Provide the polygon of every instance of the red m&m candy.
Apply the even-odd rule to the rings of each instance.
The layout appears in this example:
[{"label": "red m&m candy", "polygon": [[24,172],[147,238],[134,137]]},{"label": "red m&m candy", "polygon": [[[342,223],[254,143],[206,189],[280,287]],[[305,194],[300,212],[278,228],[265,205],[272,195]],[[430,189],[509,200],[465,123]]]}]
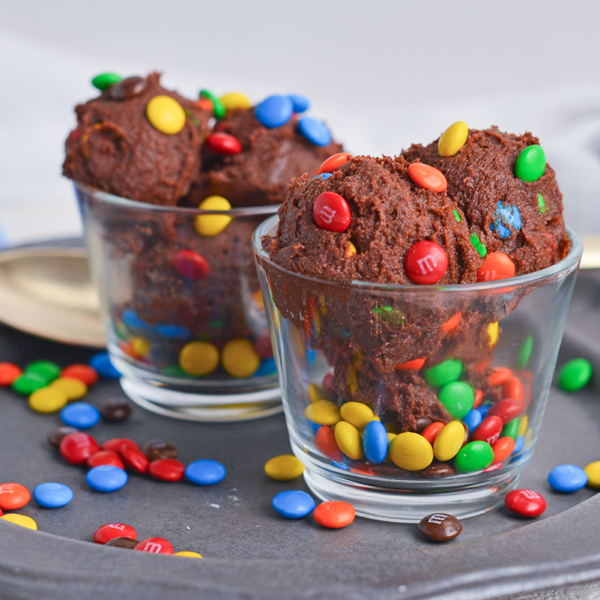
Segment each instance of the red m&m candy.
[{"label": "red m&m candy", "polygon": [[119,452],[124,445],[139,449],[138,444],[134,441],[128,438],[111,438],[103,443],[101,447],[102,450],[107,450],[117,452]]},{"label": "red m&m candy", "polygon": [[108,450],[101,450],[89,456],[86,462],[87,466],[90,468],[103,465],[109,465],[124,469],[125,469],[125,466],[119,455],[116,452]]},{"label": "red m&m candy", "polygon": [[172,545],[165,539],[157,537],[152,537],[141,541],[132,549],[136,550],[151,553],[173,555],[174,551]]},{"label": "red m&m candy", "polygon": [[185,470],[185,466],[178,460],[167,458],[163,458],[150,462],[148,469],[148,473],[155,478],[164,481],[173,482],[181,480],[183,478]]},{"label": "red m&m candy", "polygon": [[331,427],[323,425],[317,431],[315,438],[315,444],[318,450],[330,459],[337,462],[341,462],[343,459],[343,455],[335,439],[335,435],[333,430]]},{"label": "red m&m candy", "polygon": [[206,278],[210,272],[209,266],[206,260],[200,255],[188,250],[179,250],[173,257],[173,265],[179,274],[186,279],[199,280]]},{"label": "red m&m candy", "polygon": [[149,461],[145,454],[138,448],[126,445],[122,445],[119,452],[125,464],[142,474],[146,473],[148,469]]},{"label": "red m&m candy", "polygon": [[349,205],[345,199],[340,195],[334,192],[323,192],[317,198],[314,204],[313,213],[317,225],[323,229],[335,232],[343,232],[347,230],[350,225],[352,219]]},{"label": "red m&m candy", "polygon": [[10,385],[22,374],[22,370],[16,365],[8,362],[0,363],[0,386],[6,386]]},{"label": "red m&m candy", "polygon": [[546,503],[543,497],[535,491],[526,489],[512,491],[505,497],[505,505],[510,511],[520,516],[533,518],[542,514],[546,508]]},{"label": "red m&m candy", "polygon": [[347,162],[353,156],[348,153],[339,153],[331,156],[323,162],[317,171],[317,175],[324,173],[330,173]]},{"label": "red m&m candy", "polygon": [[61,441],[59,448],[60,454],[69,462],[77,465],[85,463],[89,457],[99,451],[99,445],[93,437],[84,433],[79,432],[66,435]]},{"label": "red m&m candy", "polygon": [[437,243],[425,240],[422,240],[413,244],[409,249],[406,255],[405,262],[405,270],[409,279],[415,283],[424,285],[433,284],[440,280],[447,271],[448,261],[446,251]]},{"label": "red m&m candy", "polygon": [[205,141],[207,147],[212,151],[218,154],[233,155],[241,152],[242,146],[238,139],[231,135],[223,132],[217,132],[209,135]]},{"label": "red m&m candy", "polygon": [[494,463],[501,463],[512,454],[515,446],[515,440],[511,437],[506,436],[500,438],[492,445],[492,449],[494,453]]},{"label": "red m&m candy", "polygon": [[484,441],[491,445],[492,445],[498,440],[504,424],[502,419],[498,416],[487,416],[475,430],[472,435],[471,439],[474,441]]},{"label": "red m&m candy", "polygon": [[98,528],[94,534],[93,538],[96,543],[101,544],[105,544],[109,541],[115,538],[122,537],[133,539],[137,539],[137,533],[135,529],[128,525],[120,523],[109,523]]},{"label": "red m&m candy", "polygon": [[515,276],[516,270],[513,261],[505,254],[501,252],[491,252],[486,257],[484,263],[477,274],[477,282],[486,282],[510,278]]},{"label": "red m&m candy", "polygon": [[70,378],[80,380],[88,386],[90,386],[97,382],[99,376],[96,370],[88,365],[82,364],[73,364],[64,368],[61,373],[61,377],[66,378]]},{"label": "red m&m candy", "polygon": [[522,401],[523,397],[523,387],[520,381],[517,377],[512,377],[505,382],[504,383],[502,389],[504,399],[505,398],[509,398],[517,400]]},{"label": "red m&m candy", "polygon": [[514,399],[503,399],[493,405],[487,413],[487,417],[496,416],[500,417],[500,418],[505,425],[520,415],[523,410],[523,403]]},{"label": "red m&m candy", "polygon": [[414,163],[408,166],[408,175],[413,182],[423,188],[430,189],[435,192],[443,192],[447,187],[447,181],[443,173],[437,169],[429,165],[421,163]]}]

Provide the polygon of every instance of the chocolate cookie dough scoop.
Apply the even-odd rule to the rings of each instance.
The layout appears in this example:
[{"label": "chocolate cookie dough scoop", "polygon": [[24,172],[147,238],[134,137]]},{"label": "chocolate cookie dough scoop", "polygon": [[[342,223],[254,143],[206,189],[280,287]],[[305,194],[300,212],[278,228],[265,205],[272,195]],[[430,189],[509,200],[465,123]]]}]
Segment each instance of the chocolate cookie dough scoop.
[{"label": "chocolate cookie dough scoop", "polygon": [[188,196],[181,204],[196,207],[207,197],[217,195],[225,198],[233,207],[278,204],[284,200],[290,180],[307,172],[310,176],[315,175],[318,167],[331,154],[342,151],[342,147],[332,140],[330,132],[323,123],[311,117],[300,115],[308,109],[308,100],[298,95],[286,96],[272,95],[256,106],[248,108],[246,102],[224,102],[229,108],[222,108],[222,103],[217,103],[220,112],[214,111],[218,121],[202,148],[202,168]]},{"label": "chocolate cookie dough scoop", "polygon": [[121,197],[148,203],[172,206],[187,193],[200,167],[200,146],[208,131],[209,112],[178,94],[161,87],[159,73],[152,73],[147,77],[130,77],[121,79],[113,74],[104,74],[92,80],[102,91],[100,96],[76,107],[78,124],[66,140],[66,156],[63,166],[63,174],[73,180]]},{"label": "chocolate cookie dough scoop", "polygon": [[553,170],[547,163],[538,139],[529,133],[518,135],[501,132],[495,127],[485,130],[468,130],[466,124],[459,122],[451,126],[439,139],[424,147],[416,143],[402,154],[408,162],[418,161],[433,166],[443,172],[448,182],[448,196],[456,202],[466,217],[474,246],[483,258],[490,253],[503,252],[513,261],[516,275],[534,272],[547,267],[564,258],[569,249],[569,241],[565,234],[562,198]]}]

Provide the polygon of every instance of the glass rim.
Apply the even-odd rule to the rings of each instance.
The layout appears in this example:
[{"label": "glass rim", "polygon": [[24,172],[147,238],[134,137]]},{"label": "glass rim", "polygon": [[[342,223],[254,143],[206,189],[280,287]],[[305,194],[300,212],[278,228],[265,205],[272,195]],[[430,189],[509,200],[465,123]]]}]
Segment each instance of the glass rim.
[{"label": "glass rim", "polygon": [[208,215],[210,214],[237,217],[267,216],[276,214],[280,204],[245,207],[233,207],[228,210],[204,210],[196,208],[192,208],[175,206],[167,206],[147,203],[122,197],[97,189],[75,180],[71,180],[77,190],[89,195],[103,202],[136,210],[144,210],[163,213],[172,213],[184,216]]},{"label": "glass rim", "polygon": [[273,262],[262,247],[261,238],[271,230],[278,221],[278,215],[274,215],[260,224],[254,232],[252,238],[252,245],[255,253],[272,267],[294,277],[319,285],[327,284],[335,286],[354,288],[372,292],[376,290],[388,293],[392,291],[416,293],[430,292],[445,293],[492,291],[504,289],[531,283],[542,283],[568,271],[579,264],[582,255],[583,245],[578,235],[569,226],[564,227],[571,242],[571,247],[566,257],[550,267],[531,273],[494,281],[463,284],[434,285],[417,285],[381,283],[358,280],[342,280],[318,278],[291,271]]}]

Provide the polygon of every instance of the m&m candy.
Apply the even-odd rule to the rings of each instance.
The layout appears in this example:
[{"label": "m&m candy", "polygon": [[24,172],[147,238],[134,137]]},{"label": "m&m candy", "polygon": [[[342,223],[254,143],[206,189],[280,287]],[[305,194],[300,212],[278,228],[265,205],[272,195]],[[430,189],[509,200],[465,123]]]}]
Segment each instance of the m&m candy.
[{"label": "m&m candy", "polygon": [[375,464],[382,463],[387,456],[389,443],[386,429],[382,423],[376,420],[371,420],[365,427],[363,433],[362,441],[364,453],[368,461]]},{"label": "m&m candy", "polygon": [[91,81],[92,85],[98,89],[98,90],[103,91],[107,89],[111,86],[119,82],[123,79],[119,74],[112,72],[105,72],[107,73],[102,73],[94,77]]},{"label": "m&m candy", "polygon": [[426,189],[430,189],[435,192],[442,192],[446,190],[447,186],[447,180],[441,171],[429,165],[422,163],[412,163],[408,168],[408,175],[413,182],[419,186]]},{"label": "m&m candy", "polygon": [[439,156],[444,157],[454,156],[464,145],[468,137],[469,130],[467,125],[462,121],[458,121],[447,128],[440,138],[438,144],[438,152]]},{"label": "m&m candy", "polygon": [[531,145],[520,152],[515,165],[515,174],[517,178],[527,182],[532,182],[536,181],[543,175],[546,165],[546,160],[544,150],[538,145]]},{"label": "m&m candy", "polygon": [[59,508],[65,506],[70,503],[73,498],[73,491],[67,486],[61,483],[49,482],[36,486],[33,491],[33,497],[37,504],[46,508]]},{"label": "m&m candy", "polygon": [[122,445],[119,451],[120,455],[127,466],[132,468],[142,474],[146,473],[149,465],[149,461],[145,454],[138,448],[127,445]]},{"label": "m&m candy", "polygon": [[220,97],[220,101],[222,105],[227,113],[240,109],[246,110],[251,108],[251,102],[249,98],[244,94],[240,92],[230,92]]},{"label": "m&m candy", "polygon": [[321,504],[316,507],[313,512],[313,519],[320,525],[327,528],[336,529],[345,527],[351,524],[355,518],[355,510],[349,503],[341,501],[328,501]]},{"label": "m&m candy", "polygon": [[315,502],[311,496],[306,492],[295,490],[282,491],[274,497],[272,501],[272,506],[277,513],[286,518],[291,519],[298,519],[303,518],[312,513],[315,508]]},{"label": "m&m candy", "polygon": [[68,403],[68,397],[62,390],[49,387],[45,387],[35,391],[29,396],[28,405],[33,411],[44,414],[48,414],[57,412],[63,408]]},{"label": "m&m candy", "polygon": [[591,379],[593,372],[592,364],[588,360],[581,358],[576,358],[564,364],[559,371],[558,382],[559,387],[564,391],[569,392],[577,391],[585,387]]},{"label": "m&m candy", "polygon": [[448,258],[445,250],[441,246],[434,242],[426,240],[421,240],[411,245],[407,252],[404,265],[406,273],[409,279],[415,283],[423,285],[435,284],[445,275],[448,265]]},{"label": "m&m candy", "polygon": [[124,487],[128,479],[128,475],[123,469],[110,465],[100,465],[89,470],[86,476],[86,483],[93,489],[100,492],[107,493],[116,491]]},{"label": "m&m candy", "polygon": [[172,262],[175,269],[184,278],[192,280],[201,280],[206,278],[210,273],[210,268],[206,260],[200,255],[189,250],[178,250],[173,256]]},{"label": "m&m candy", "polygon": [[332,139],[329,131],[325,124],[311,117],[302,117],[298,123],[298,131],[309,141],[318,146],[326,146],[330,144]]},{"label": "m&m candy", "polygon": [[6,522],[12,523],[16,525],[22,526],[32,530],[38,530],[37,524],[31,517],[24,515],[13,513],[0,516],[0,518]]},{"label": "m&m candy", "polygon": [[120,456],[116,452],[109,450],[101,450],[88,457],[85,464],[90,468],[103,465],[111,465],[125,470],[125,466]]},{"label": "m&m candy", "polygon": [[96,425],[101,420],[101,412],[94,406],[85,402],[75,402],[64,407],[60,413],[61,419],[65,425],[80,429],[88,429]]},{"label": "m&m candy", "polygon": [[212,107],[213,114],[216,119],[221,119],[226,115],[226,110],[220,98],[216,96],[208,90],[201,90],[199,93],[200,102],[204,100],[208,101]]},{"label": "m&m candy", "polygon": [[242,146],[238,139],[231,135],[224,132],[215,132],[206,137],[205,143],[206,147],[216,154],[229,155],[234,155],[240,153],[242,150]]},{"label": "m&m candy", "polygon": [[301,476],[304,471],[304,466],[295,456],[288,454],[273,457],[265,464],[264,469],[265,473],[272,479],[280,481],[289,481]]},{"label": "m&m candy", "polygon": [[173,98],[163,95],[157,95],[150,100],[146,108],[146,115],[149,121],[154,128],[163,133],[171,135],[179,133],[185,125],[186,119],[186,115],[184,110],[180,104]]},{"label": "m&m candy", "polygon": [[318,226],[323,229],[335,232],[343,232],[347,230],[350,225],[352,218],[350,208],[346,200],[340,195],[334,192],[323,192],[316,198],[313,208],[313,215]]},{"label": "m&m candy", "polygon": [[113,365],[107,352],[101,352],[94,355],[90,360],[89,365],[100,375],[109,379],[117,379],[121,377],[120,373]]},{"label": "m&m candy", "polygon": [[165,539],[158,537],[151,537],[141,541],[132,549],[149,553],[173,555],[174,551],[172,545]]},{"label": "m&m candy", "polygon": [[576,491],[584,487],[588,482],[588,477],[585,470],[575,465],[567,464],[560,465],[552,469],[548,476],[548,482],[553,489],[560,492],[568,493]]},{"label": "m&m candy", "polygon": [[255,109],[255,116],[262,125],[268,128],[274,128],[279,127],[287,123],[290,119],[294,111],[292,100],[287,96],[273,95],[268,97],[257,105]]},{"label": "m&m candy", "polygon": [[153,477],[162,481],[171,482],[175,482],[180,480],[184,477],[185,465],[176,459],[168,458],[163,458],[152,461],[148,466],[148,473]]},{"label": "m&m candy", "polygon": [[131,526],[121,523],[109,523],[98,528],[93,535],[94,542],[100,544],[105,544],[111,540],[116,538],[123,537],[131,539],[135,539],[137,536],[136,530]]},{"label": "m&m candy", "polygon": [[310,102],[308,98],[302,95],[298,94],[288,94],[288,98],[292,101],[293,109],[294,113],[300,114],[306,111],[310,106]]},{"label": "m&m candy", "polygon": [[515,266],[512,260],[505,254],[501,252],[492,252],[487,255],[482,266],[477,274],[477,282],[485,282],[505,279],[514,277],[516,272]]},{"label": "m&m candy", "polygon": [[4,362],[0,364],[0,386],[7,386],[12,384],[16,379],[22,375],[22,370],[16,365],[12,363]]},{"label": "m&m candy", "polygon": [[215,345],[204,341],[196,341],[186,344],[180,352],[179,357],[179,365],[183,371],[191,375],[198,376],[204,376],[210,374],[218,367],[220,359],[220,354]]},{"label": "m&m candy", "polygon": [[66,367],[62,370],[60,376],[64,378],[76,379],[81,381],[88,387],[96,383],[98,379],[98,373],[95,369],[88,365],[82,364],[74,364]]},{"label": "m&m candy", "polygon": [[28,489],[23,485],[16,483],[4,483],[0,485],[0,509],[5,510],[17,510],[25,506],[31,500],[31,495]]},{"label": "m&m candy", "polygon": [[221,363],[226,372],[232,376],[238,378],[242,378],[249,377],[254,374],[260,365],[260,358],[249,339],[239,338],[228,341],[224,346],[221,355]]},{"label": "m&m candy", "polygon": [[338,153],[331,156],[323,162],[317,171],[317,175],[327,173],[331,173],[338,168],[347,162],[352,158],[352,155],[348,153]]},{"label": "m&m candy", "polygon": [[508,509],[519,516],[533,518],[541,515],[546,510],[546,502],[540,494],[532,490],[526,489],[520,489],[509,492],[505,498],[505,504]]},{"label": "m&m candy", "polygon": [[69,462],[77,465],[85,463],[89,457],[100,449],[98,444],[93,437],[85,433],[79,432],[66,435],[61,441],[59,448],[60,454]]},{"label": "m&m candy", "polygon": [[186,468],[184,474],[186,479],[192,483],[203,486],[213,485],[220,482],[226,475],[226,469],[222,464],[216,461],[205,459],[201,459],[191,462]]}]

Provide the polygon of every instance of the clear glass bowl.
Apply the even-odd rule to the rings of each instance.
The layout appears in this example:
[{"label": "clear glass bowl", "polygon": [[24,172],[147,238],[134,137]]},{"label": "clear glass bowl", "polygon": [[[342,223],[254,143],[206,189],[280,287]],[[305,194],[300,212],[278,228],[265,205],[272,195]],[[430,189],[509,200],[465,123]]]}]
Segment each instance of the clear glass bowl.
[{"label": "clear glass bowl", "polygon": [[[496,508],[516,485],[519,473],[529,459],[538,436],[582,250],[580,239],[569,230],[572,247],[566,259],[548,269],[508,280],[462,285],[438,286],[381,285],[360,281],[344,282],[320,280],[287,271],[271,261],[261,245],[262,236],[276,233],[278,218],[274,216],[259,226],[252,239],[279,373],[286,420],[293,452],[305,464],[305,478],[312,491],[323,500],[343,500],[352,504],[358,514],[370,518],[402,522],[417,522],[432,512],[448,512],[462,519]],[[435,442],[436,429],[449,422],[453,424]],[[486,426],[478,431],[478,422],[488,418]],[[367,424],[375,418],[381,424]]]},{"label": "clear glass bowl", "polygon": [[263,302],[254,264],[251,237],[258,224],[277,210],[277,206],[234,208],[228,211],[209,211],[147,204],[118,197],[74,182],[82,218],[93,278],[98,289],[111,359],[123,376],[120,384],[131,398],[150,410],[179,418],[217,421],[254,418],[280,411],[280,395]]}]

